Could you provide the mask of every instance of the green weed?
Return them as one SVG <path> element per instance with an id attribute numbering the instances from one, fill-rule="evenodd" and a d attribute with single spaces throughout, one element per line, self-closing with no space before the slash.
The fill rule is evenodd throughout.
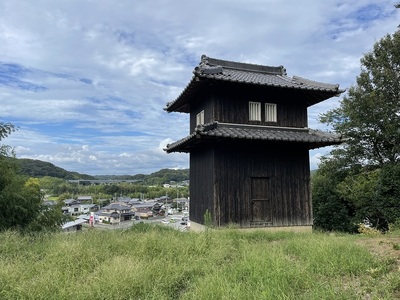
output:
<path id="1" fill-rule="evenodd" d="M 393 263 L 374 256 L 356 243 L 358 237 L 349 235 L 333 236 L 321 233 L 313 234 L 274 233 L 259 231 L 242 231 L 232 228 L 224 230 L 208 230 L 202 233 L 183 233 L 160 226 L 140 224 L 128 230 L 89 230 L 76 234 L 53 233 L 29 237 L 13 232 L 0 233 L 0 299 L 192 299 L 360 299 L 369 297 L 373 299 L 393 299 L 400 287 L 399 276 L 400 271 L 394 267 Z"/>

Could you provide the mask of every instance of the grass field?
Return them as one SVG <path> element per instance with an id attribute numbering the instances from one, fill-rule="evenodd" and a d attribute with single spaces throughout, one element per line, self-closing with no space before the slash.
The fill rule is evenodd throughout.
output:
<path id="1" fill-rule="evenodd" d="M 400 235 L 390 235 L 370 237 L 363 236 L 319 233 L 307 234 L 254 232 L 245 232 L 232 229 L 207 231 L 202 233 L 183 233 L 163 227 L 140 224 L 128 230 L 114 231 L 88 230 L 72 234 L 57 233 L 38 236 L 22 236 L 14 232 L 5 232 L 0 235 L 0 299 L 200 299 L 383 299 L 400 299 Z"/>

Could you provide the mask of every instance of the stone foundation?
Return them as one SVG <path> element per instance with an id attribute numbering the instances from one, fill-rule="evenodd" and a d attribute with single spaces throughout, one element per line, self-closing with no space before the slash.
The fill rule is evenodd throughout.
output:
<path id="1" fill-rule="evenodd" d="M 250 227 L 244 228 L 238 227 L 237 229 L 241 231 L 255 231 L 278 232 L 286 232 L 307 233 L 311 233 L 312 231 L 312 227 L 313 226 L 310 225 L 306 226 L 292 226 L 272 227 L 273 226 L 267 227 Z M 206 228 L 204 225 L 194 222 L 190 221 L 190 229 L 188 230 L 195 232 L 201 232 L 206 230 Z M 221 229 L 223 228 L 222 226 Z"/>

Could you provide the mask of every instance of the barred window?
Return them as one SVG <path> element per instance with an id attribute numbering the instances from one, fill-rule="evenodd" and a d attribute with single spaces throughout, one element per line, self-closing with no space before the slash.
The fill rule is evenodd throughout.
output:
<path id="1" fill-rule="evenodd" d="M 249 120 L 252 121 L 261 121 L 261 103 L 259 102 L 249 102 Z"/>
<path id="2" fill-rule="evenodd" d="M 196 126 L 204 124 L 204 110 L 201 111 L 201 112 L 196 115 Z"/>
<path id="3" fill-rule="evenodd" d="M 265 106 L 265 121 L 268 122 L 277 122 L 277 105 L 272 103 L 266 103 Z"/>

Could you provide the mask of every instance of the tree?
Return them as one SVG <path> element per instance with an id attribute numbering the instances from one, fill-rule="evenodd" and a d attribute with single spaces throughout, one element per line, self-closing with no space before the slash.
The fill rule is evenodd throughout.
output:
<path id="1" fill-rule="evenodd" d="M 388 224 L 384 217 L 384 213 L 380 208 L 380 201 L 376 194 L 376 191 L 380 174 L 380 169 L 376 169 L 371 171 L 369 170 L 348 176 L 336 186 L 336 190 L 340 197 L 352 205 L 354 209 L 354 223 L 366 222 L 371 223 L 375 228 L 386 229 Z"/>
<path id="2" fill-rule="evenodd" d="M 336 133 L 348 138 L 344 145 L 336 147 L 330 154 L 322 160 L 320 168 L 313 180 L 313 191 L 315 224 L 323 229 L 351 231 L 352 224 L 360 223 L 367 217 L 374 226 L 383 230 L 387 229 L 389 223 L 400 217 L 400 193 L 396 186 L 400 186 L 400 49 L 400 32 L 396 31 L 393 35 L 387 35 L 374 45 L 372 51 L 365 54 L 361 61 L 361 72 L 356 81 L 356 85 L 352 86 L 337 108 L 329 111 L 320 117 L 320 121 L 331 126 Z"/>
<path id="3" fill-rule="evenodd" d="M 344 97 L 339 108 L 332 110 L 321 116 L 321 122 L 331 125 L 334 131 L 347 137 L 347 142 L 344 146 L 346 157 L 351 165 L 372 166 L 380 167 L 387 163 L 398 163 L 400 156 L 400 41 L 400 31 L 392 35 L 388 35 L 375 44 L 372 51 L 366 54 L 361 60 L 362 67 L 361 73 L 357 78 L 357 84 L 349 89 L 348 96 Z"/>
<path id="4" fill-rule="evenodd" d="M 0 179 L 0 230 L 8 229 L 10 228 L 24 230 L 36 217 L 40 210 L 41 200 L 40 189 L 33 180 L 29 179 L 27 181 L 22 177 L 16 175 L 16 166 L 9 159 L 8 161 L 3 155 L 0 159 L 0 168 L 6 172 L 1 172 Z"/>
<path id="5" fill-rule="evenodd" d="M 356 231 L 354 224 L 355 208 L 353 204 L 345 197 L 340 192 L 337 187 L 350 174 L 350 170 L 343 165 L 343 161 L 326 157 L 322 158 L 322 162 L 318 170 L 313 174 L 312 179 L 313 210 L 314 220 L 314 226 L 322 230 L 352 232 Z"/>
<path id="6" fill-rule="evenodd" d="M 13 132 L 17 129 L 13 124 L 9 123 L 0 122 L 0 141 L 7 137 L 7 136 Z M 3 156 L 9 156 L 11 153 L 11 149 L 10 147 L 6 145 L 0 144 L 0 155 Z"/>
<path id="7" fill-rule="evenodd" d="M 36 231 L 59 228 L 60 223 L 64 222 L 64 217 L 60 215 L 62 209 L 57 210 L 53 208 L 49 208 L 44 205 L 42 199 L 42 195 L 40 189 L 39 180 L 35 178 L 26 178 L 17 174 L 17 166 L 14 160 L 9 157 L 14 155 L 9 146 L 0 144 L 0 230 L 4 230 L 11 229 L 23 231 Z M 0 122 L 0 141 L 16 130 L 15 126 L 9 123 Z"/>
<path id="8" fill-rule="evenodd" d="M 382 212 L 383 220 L 382 224 L 388 223 L 386 224 L 394 223 L 398 220 L 400 220 L 400 164 L 387 164 L 382 168 L 377 184 L 375 204 L 376 203 L 380 204 L 377 210 Z"/>

